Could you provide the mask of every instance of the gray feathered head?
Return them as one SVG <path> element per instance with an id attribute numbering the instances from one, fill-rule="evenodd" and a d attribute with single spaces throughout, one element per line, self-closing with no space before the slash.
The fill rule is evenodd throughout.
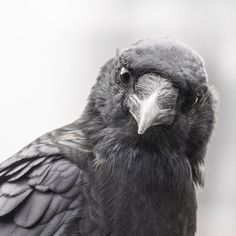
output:
<path id="1" fill-rule="evenodd" d="M 139 41 L 127 49 L 119 53 L 106 64 L 102 69 L 92 95 L 96 109 L 105 126 L 110 126 L 125 127 L 125 130 L 132 131 L 134 135 L 139 134 L 141 135 L 152 130 L 155 127 L 168 127 L 172 126 L 177 122 L 181 122 L 185 125 L 190 126 L 198 122 L 202 123 L 203 119 L 207 117 L 210 122 L 214 121 L 213 112 L 213 97 L 211 93 L 204 64 L 202 58 L 195 52 L 185 45 L 172 39 L 165 37 L 155 37 L 153 38 Z"/>

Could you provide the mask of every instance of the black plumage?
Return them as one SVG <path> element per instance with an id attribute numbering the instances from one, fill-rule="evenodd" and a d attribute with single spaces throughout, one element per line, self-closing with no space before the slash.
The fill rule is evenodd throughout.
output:
<path id="1" fill-rule="evenodd" d="M 201 169 L 207 146 L 215 121 L 214 98 L 208 83 L 207 76 L 202 59 L 193 51 L 184 45 L 166 37 L 160 37 L 140 41 L 111 58 L 102 68 L 90 95 L 84 112 L 80 119 L 62 128 L 55 130 L 44 135 L 1 164 L 0 169 L 0 236 L 15 235 L 104 235 L 193 236 L 196 230 L 196 205 L 195 187 L 203 184 Z"/>

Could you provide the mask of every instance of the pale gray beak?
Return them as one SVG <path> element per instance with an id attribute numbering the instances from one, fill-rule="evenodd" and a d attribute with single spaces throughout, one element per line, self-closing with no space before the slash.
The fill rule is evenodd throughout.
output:
<path id="1" fill-rule="evenodd" d="M 175 111 L 178 94 L 178 92 L 169 81 L 159 76 L 151 74 L 146 74 L 138 79 L 138 82 L 135 87 L 135 94 L 130 94 L 127 100 L 127 104 L 129 111 L 132 115 L 136 121 L 138 125 L 138 134 L 142 134 L 150 127 L 156 125 L 164 124 L 168 125 L 171 124 L 174 119 L 175 115 Z"/>

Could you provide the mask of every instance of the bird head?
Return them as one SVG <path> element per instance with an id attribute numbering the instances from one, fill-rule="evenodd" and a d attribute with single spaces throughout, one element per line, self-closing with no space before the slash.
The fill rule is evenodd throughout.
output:
<path id="1" fill-rule="evenodd" d="M 214 122 L 213 99 L 208 83 L 207 76 L 203 61 L 199 55 L 187 46 L 173 39 L 165 37 L 154 37 L 154 38 L 142 40 L 134 44 L 129 48 L 118 53 L 103 66 L 90 96 L 90 104 L 92 104 L 92 112 L 96 111 L 96 116 L 105 127 L 114 128 L 121 130 L 125 133 L 141 136 L 151 132 L 157 132 L 161 128 L 169 129 L 174 128 L 175 132 L 180 128 L 186 134 L 193 126 L 198 127 L 205 127 Z"/>

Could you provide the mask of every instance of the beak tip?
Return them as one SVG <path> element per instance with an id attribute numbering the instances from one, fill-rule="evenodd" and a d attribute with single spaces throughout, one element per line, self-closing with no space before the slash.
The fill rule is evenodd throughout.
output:
<path id="1" fill-rule="evenodd" d="M 144 134 L 145 130 L 145 129 L 138 128 L 138 134 L 140 135 Z"/>

